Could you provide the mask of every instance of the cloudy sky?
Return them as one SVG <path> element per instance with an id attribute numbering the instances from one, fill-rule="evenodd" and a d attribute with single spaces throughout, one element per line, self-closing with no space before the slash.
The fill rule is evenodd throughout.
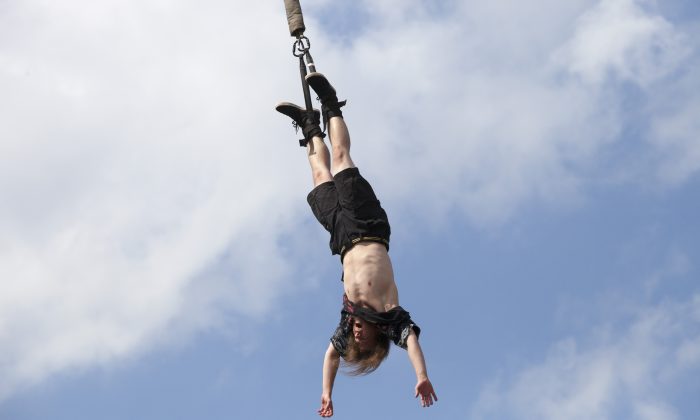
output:
<path id="1" fill-rule="evenodd" d="M 392 254 L 402 303 L 423 328 L 421 341 L 440 401 L 426 412 L 413 398 L 414 375 L 404 351 L 396 347 L 377 373 L 361 379 L 338 375 L 334 396 L 336 418 L 539 419 L 692 419 L 700 410 L 700 175 L 700 4 L 694 0 L 538 0 L 528 1 L 446 0 L 303 0 L 302 4 L 314 59 L 349 103 L 344 112 L 353 137 L 353 158 L 375 188 L 392 222 Z M 320 401 L 322 356 L 338 318 L 342 293 L 339 260 L 328 252 L 327 236 L 309 212 L 305 198 L 311 186 L 305 155 L 289 122 L 272 108 L 281 99 L 303 103 L 282 1 L 201 0 L 0 0 L 0 420 L 313 418 Z"/>

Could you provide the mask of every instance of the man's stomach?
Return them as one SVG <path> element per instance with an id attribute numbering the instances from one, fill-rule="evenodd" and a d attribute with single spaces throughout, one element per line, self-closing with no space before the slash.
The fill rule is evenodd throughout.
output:
<path id="1" fill-rule="evenodd" d="M 394 279 L 393 268 L 385 246 L 379 243 L 371 242 L 362 242 L 357 244 L 345 254 L 343 262 L 345 292 L 349 300 L 357 304 L 369 307 L 379 312 L 387 311 L 398 305 L 398 293 Z"/>

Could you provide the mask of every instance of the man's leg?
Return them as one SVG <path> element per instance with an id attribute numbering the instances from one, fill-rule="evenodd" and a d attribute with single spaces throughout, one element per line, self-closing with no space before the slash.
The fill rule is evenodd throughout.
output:
<path id="1" fill-rule="evenodd" d="M 346 124 L 342 116 L 335 116 L 330 118 L 328 125 L 329 135 L 332 147 L 332 174 L 334 175 L 348 168 L 355 167 L 350 155 L 350 135 Z"/>
<path id="2" fill-rule="evenodd" d="M 322 138 L 318 136 L 313 136 L 311 140 L 307 144 L 307 151 L 313 179 L 314 188 L 323 183 L 333 181 L 333 178 L 330 169 L 330 157 L 329 152 Z"/>
<path id="3" fill-rule="evenodd" d="M 287 102 L 281 102 L 276 106 L 276 110 L 292 119 L 296 127 L 301 128 L 305 139 L 308 157 L 311 168 L 314 186 L 315 187 L 325 182 L 333 180 L 330 169 L 330 158 L 328 149 L 323 141 L 324 135 L 319 126 L 320 120 L 320 114 L 318 110 L 311 112 L 295 104 Z"/>
<path id="4" fill-rule="evenodd" d="M 322 104 L 322 111 L 324 123 L 327 126 L 332 147 L 332 171 L 333 175 L 337 174 L 345 169 L 355 167 L 350 155 L 350 136 L 340 108 L 346 104 L 346 101 L 339 101 L 335 89 L 326 78 L 323 74 L 315 72 L 307 75 L 306 79 L 310 86 L 317 94 Z"/>

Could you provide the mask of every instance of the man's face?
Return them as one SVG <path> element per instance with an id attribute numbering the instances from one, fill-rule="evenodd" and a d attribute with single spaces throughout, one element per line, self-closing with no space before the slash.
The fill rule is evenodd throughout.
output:
<path id="1" fill-rule="evenodd" d="M 363 351 L 372 349 L 376 343 L 376 339 L 377 329 L 374 325 L 363 320 L 358 318 L 353 318 L 353 334 L 355 341 L 358 345 L 361 351 Z"/>

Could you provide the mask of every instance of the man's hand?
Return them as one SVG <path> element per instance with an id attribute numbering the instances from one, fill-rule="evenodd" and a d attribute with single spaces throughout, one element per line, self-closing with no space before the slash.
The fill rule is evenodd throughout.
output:
<path id="1" fill-rule="evenodd" d="M 429 379 L 426 376 L 426 378 L 419 380 L 415 388 L 415 395 L 416 399 L 420 394 L 422 408 L 423 407 L 428 407 L 433 404 L 433 400 L 436 401 L 438 400 L 437 396 Z"/>
<path id="2" fill-rule="evenodd" d="M 322 397 L 320 410 L 319 408 L 318 413 L 321 417 L 329 417 L 333 416 L 333 404 L 330 395 L 323 394 Z"/>

